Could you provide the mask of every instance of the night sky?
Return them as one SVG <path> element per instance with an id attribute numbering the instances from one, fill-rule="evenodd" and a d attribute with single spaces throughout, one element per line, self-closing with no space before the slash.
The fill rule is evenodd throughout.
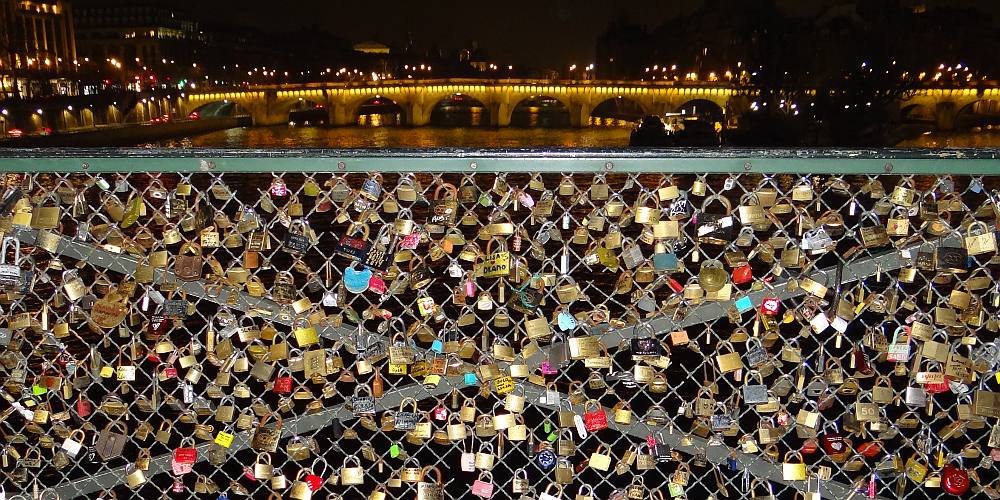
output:
<path id="1" fill-rule="evenodd" d="M 376 2 L 333 0 L 295 0 L 280 2 L 269 0 L 214 0 L 210 2 L 187 0 L 205 15 L 229 21 L 248 24 L 267 30 L 291 30 L 313 24 L 351 40 L 372 40 L 401 45 L 410 32 L 418 49 L 436 44 L 448 48 L 468 47 L 470 41 L 477 40 L 490 54 L 492 59 L 502 63 L 519 63 L 556 68 L 572 63 L 584 65 L 592 62 L 595 40 L 610 20 L 624 9 L 632 19 L 652 27 L 668 18 L 698 8 L 703 0 L 509 0 L 487 2 L 476 0 L 383 0 Z M 923 3 L 931 8 L 938 5 L 961 7 L 975 6 L 992 15 L 995 20 L 1000 18 L 1000 0 L 899 0 L 905 4 Z M 846 0 L 777 0 L 789 13 L 806 15 Z"/>

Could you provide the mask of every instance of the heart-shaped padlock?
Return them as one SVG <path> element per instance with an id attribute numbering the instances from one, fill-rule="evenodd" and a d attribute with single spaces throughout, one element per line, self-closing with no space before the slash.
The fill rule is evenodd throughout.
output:
<path id="1" fill-rule="evenodd" d="M 701 264 L 698 276 L 701 287 L 707 292 L 716 292 L 722 289 L 729 280 L 729 277 L 720 261 L 713 259 L 708 259 Z"/>
<path id="2" fill-rule="evenodd" d="M 942 470 L 942 487 L 949 493 L 956 495 L 961 495 L 967 492 L 970 487 L 970 480 L 968 471 L 962 468 L 947 463 Z"/>

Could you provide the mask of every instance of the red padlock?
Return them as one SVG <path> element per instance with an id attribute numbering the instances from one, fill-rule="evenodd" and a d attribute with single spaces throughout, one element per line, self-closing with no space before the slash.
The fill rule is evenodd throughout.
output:
<path id="1" fill-rule="evenodd" d="M 804 455 L 810 455 L 814 453 L 818 450 L 818 443 L 816 439 L 812 438 L 805 440 L 800 448 L 800 453 Z"/>
<path id="2" fill-rule="evenodd" d="M 169 319 L 164 315 L 160 314 L 156 314 L 151 317 L 147 327 L 147 335 L 149 340 L 153 341 L 157 340 L 165 334 L 166 334 L 173 321 Z"/>
<path id="3" fill-rule="evenodd" d="M 869 441 L 864 443 L 863 443 L 857 447 L 857 451 L 862 455 L 867 458 L 872 458 L 878 455 L 881 451 L 881 444 L 877 441 Z"/>
<path id="4" fill-rule="evenodd" d="M 81 394 L 78 398 L 76 402 L 76 412 L 81 418 L 85 418 L 91 414 L 93 410 L 93 404 Z"/>
<path id="5" fill-rule="evenodd" d="M 947 381 L 937 383 L 931 383 L 923 384 L 923 387 L 926 393 L 930 395 L 934 394 L 947 392 L 950 391 L 950 386 Z"/>
<path id="6" fill-rule="evenodd" d="M 434 419 L 440 421 L 447 421 L 449 416 L 449 410 L 442 405 L 435 408 L 432 413 Z"/>
<path id="7" fill-rule="evenodd" d="M 608 428 L 607 415 L 600 403 L 596 400 L 591 399 L 586 402 L 584 406 L 584 419 L 586 431 L 595 432 Z M 593 406 L 594 410 L 590 410 L 591 406 Z"/>
<path id="8" fill-rule="evenodd" d="M 292 387 L 292 376 L 280 376 L 275 379 L 273 391 L 280 394 L 287 394 L 291 393 Z"/>
<path id="9" fill-rule="evenodd" d="M 732 279 L 733 283 L 737 285 L 747 283 L 753 279 L 752 267 L 748 264 L 733 269 L 732 275 Z"/>
<path id="10" fill-rule="evenodd" d="M 944 466 L 942 470 L 942 487 L 949 493 L 956 495 L 963 495 L 970 489 L 970 480 L 968 471 L 962 468 L 953 465 L 950 463 Z"/>
<path id="11" fill-rule="evenodd" d="M 173 458 L 175 462 L 182 464 L 194 464 L 197 460 L 197 450 L 194 446 L 188 447 L 182 447 L 184 446 L 174 449 Z"/>
<path id="12" fill-rule="evenodd" d="M 867 354 L 858 346 L 853 350 L 853 355 L 857 373 L 867 376 L 873 375 L 874 371 L 871 366 Z"/>
<path id="13" fill-rule="evenodd" d="M 763 299 L 761 303 L 760 309 L 763 314 L 770 315 L 777 315 L 779 311 L 781 302 L 780 299 L 772 297 Z"/>
<path id="14" fill-rule="evenodd" d="M 840 455 L 846 452 L 848 448 L 843 436 L 838 430 L 835 422 L 831 422 L 826 425 L 833 427 L 833 432 L 825 432 L 821 439 L 822 444 L 824 449 L 827 454 L 832 456 L 836 455 Z"/>
<path id="15" fill-rule="evenodd" d="M 305 476 L 304 480 L 310 489 L 310 490 L 314 492 L 320 489 L 324 485 L 324 480 L 320 477 L 314 474 L 310 473 Z"/>
<path id="16" fill-rule="evenodd" d="M 369 289 L 379 294 L 383 294 L 387 292 L 387 287 L 384 281 L 380 276 L 373 274 L 369 280 Z"/>

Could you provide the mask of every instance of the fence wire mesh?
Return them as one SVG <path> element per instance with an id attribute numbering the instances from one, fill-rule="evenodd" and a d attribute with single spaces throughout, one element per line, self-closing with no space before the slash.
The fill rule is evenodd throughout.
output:
<path id="1" fill-rule="evenodd" d="M 824 497 L 940 498 L 963 487 L 997 499 L 991 418 L 1000 414 L 993 390 L 997 362 L 996 177 L 955 175 L 683 174 L 492 172 L 338 173 L 277 171 L 268 173 L 9 173 L 3 200 L 3 290 L 4 447 L 0 457 L 7 495 L 68 498 L 157 497 L 346 498 L 577 498 L 784 498 L 821 490 Z"/>

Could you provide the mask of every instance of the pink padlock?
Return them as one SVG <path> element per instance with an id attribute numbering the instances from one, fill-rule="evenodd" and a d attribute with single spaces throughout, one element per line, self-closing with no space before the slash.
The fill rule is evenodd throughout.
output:
<path id="1" fill-rule="evenodd" d="M 482 471 L 479 477 L 474 482 L 471 490 L 472 494 L 484 498 L 490 498 L 492 495 L 494 490 L 494 486 L 492 482 L 492 475 L 487 471 Z"/>
<path id="2" fill-rule="evenodd" d="M 470 276 L 468 276 L 465 285 L 465 293 L 467 297 L 474 297 L 476 294 L 476 287 L 475 283 Z"/>
<path id="3" fill-rule="evenodd" d="M 193 468 L 193 464 L 188 464 L 179 462 L 175 459 L 171 459 L 171 470 L 175 475 L 180 476 L 192 472 Z"/>
<path id="4" fill-rule="evenodd" d="M 270 193 L 274 196 L 279 197 L 283 197 L 288 195 L 288 191 L 286 183 L 280 178 L 275 178 L 272 182 L 270 189 Z"/>

